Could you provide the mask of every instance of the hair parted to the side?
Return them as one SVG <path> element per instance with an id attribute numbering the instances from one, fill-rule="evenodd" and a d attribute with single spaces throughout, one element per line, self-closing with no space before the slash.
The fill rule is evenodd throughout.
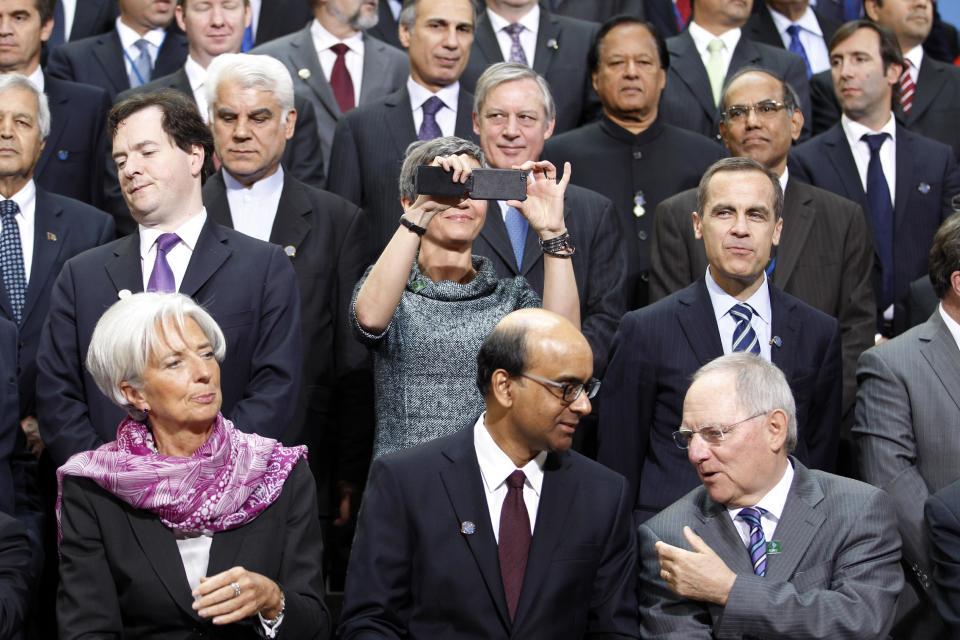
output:
<path id="1" fill-rule="evenodd" d="M 706 170 L 702 177 L 697 189 L 697 211 L 702 218 L 705 214 L 706 204 L 708 200 L 710 183 L 712 179 L 717 173 L 726 172 L 738 172 L 757 171 L 767 177 L 771 184 L 774 194 L 774 212 L 775 219 L 779 219 L 782 214 L 783 206 L 783 191 L 777 175 L 753 159 L 746 157 L 728 157 L 717 161 Z"/>

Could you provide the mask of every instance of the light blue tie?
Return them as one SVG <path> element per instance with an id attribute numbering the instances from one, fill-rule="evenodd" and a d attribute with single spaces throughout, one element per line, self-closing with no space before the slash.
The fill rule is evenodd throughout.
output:
<path id="1" fill-rule="evenodd" d="M 521 270 L 522 266 L 528 223 L 525 217 L 515 207 L 508 207 L 505 218 L 505 223 L 510 240 L 516 260 L 518 272 Z"/>
<path id="2" fill-rule="evenodd" d="M 733 335 L 732 348 L 732 352 L 747 352 L 760 355 L 760 347 L 758 338 L 751 324 L 751 319 L 754 312 L 750 306 L 745 304 L 736 304 L 730 309 L 729 313 L 737 322 Z"/>
<path id="3" fill-rule="evenodd" d="M 12 200 L 2 200 L 0 204 L 0 220 L 2 220 L 2 233 L 0 233 L 0 268 L 15 321 L 19 324 L 25 302 L 27 285 L 19 229 L 15 216 L 20 210 L 16 202 Z"/>
<path id="4" fill-rule="evenodd" d="M 149 52 L 149 42 L 144 39 L 139 39 L 133 44 L 140 52 L 139 56 L 135 59 L 131 61 L 131 70 L 129 75 L 130 87 L 135 88 L 145 84 L 150 81 L 152 72 L 152 62 Z"/>
<path id="5" fill-rule="evenodd" d="M 809 60 L 807 53 L 799 37 L 802 27 L 796 24 L 791 24 L 787 29 L 790 39 L 788 50 L 802 58 L 804 62 L 808 79 L 813 75 L 812 67 Z"/>

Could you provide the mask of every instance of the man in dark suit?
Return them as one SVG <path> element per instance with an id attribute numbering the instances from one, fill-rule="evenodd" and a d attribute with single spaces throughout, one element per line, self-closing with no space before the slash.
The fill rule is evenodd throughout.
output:
<path id="1" fill-rule="evenodd" d="M 378 16 L 373 6 L 360 3 L 352 14 L 344 14 L 333 0 L 317 0 L 314 4 L 314 19 L 303 29 L 256 48 L 251 53 L 270 55 L 281 61 L 287 68 L 293 80 L 295 90 L 309 99 L 318 120 L 317 130 L 325 167 L 329 167 L 334 132 L 337 121 L 353 107 L 380 99 L 401 89 L 408 75 L 409 64 L 404 53 L 369 36 L 362 31 L 376 22 Z"/>
<path id="2" fill-rule="evenodd" d="M 138 224 L 138 232 L 68 260 L 54 286 L 48 321 L 45 325 L 38 354 L 38 405 L 41 434 L 55 461 L 61 464 L 72 454 L 112 440 L 123 412 L 98 391 L 91 377 L 82 368 L 92 331 L 102 312 L 119 297 L 142 290 L 175 291 L 191 296 L 208 310 L 224 331 L 229 348 L 222 371 L 223 411 L 240 429 L 279 438 L 294 415 L 301 374 L 299 302 L 294 271 L 282 249 L 219 226 L 208 217 L 201 200 L 201 174 L 212 153 L 212 137 L 190 100 L 175 91 L 136 95 L 113 107 L 109 123 L 123 192 Z"/>
<path id="3" fill-rule="evenodd" d="M 876 325 L 876 305 L 872 282 L 873 244 L 862 209 L 853 202 L 807 184 L 788 174 L 788 158 L 792 144 L 801 131 L 803 117 L 792 89 L 767 70 L 745 68 L 736 73 L 725 88 L 721 103 L 724 109 L 720 130 L 725 144 L 733 156 L 752 158 L 779 176 L 784 192 L 784 229 L 773 260 L 767 267 L 768 276 L 777 287 L 839 320 L 842 337 L 844 393 L 843 414 L 847 415 L 854 403 L 856 392 L 856 362 L 861 353 L 874 344 Z M 651 287 L 653 299 L 660 299 L 687 286 L 701 277 L 708 265 L 703 244 L 695 238 L 690 216 L 696 209 L 696 190 L 689 190 L 662 202 L 656 213 L 652 260 L 653 269 Z M 768 105 L 768 113 L 756 105 Z M 753 109 L 745 110 L 743 105 L 755 105 Z"/>
<path id="4" fill-rule="evenodd" d="M 643 20 L 645 15 L 644 0 L 594 0 L 590 2 L 583 2 L 576 0 L 541 0 L 541 4 L 545 5 L 553 14 L 594 22 L 601 24 L 618 15 L 628 15 Z"/>
<path id="5" fill-rule="evenodd" d="M 638 637 L 634 538 L 627 487 L 623 478 L 569 449 L 579 420 L 591 411 L 590 399 L 599 384 L 591 375 L 593 359 L 587 341 L 570 323 L 551 312 L 530 309 L 511 313 L 498 324 L 479 351 L 477 383 L 485 398 L 486 410 L 471 427 L 428 444 L 377 459 L 372 468 L 347 577 L 340 637 L 346 640 L 371 637 L 390 638 L 495 638 Z"/>
<path id="6" fill-rule="evenodd" d="M 254 12 L 253 29 L 253 42 L 256 47 L 298 31 L 309 22 L 312 16 L 311 5 L 313 0 L 252 0 Z"/>
<path id="7" fill-rule="evenodd" d="M 932 544 L 933 570 L 932 578 L 936 588 L 934 592 L 937 610 L 944 623 L 951 634 L 960 634 L 960 481 L 956 481 L 929 497 L 925 506 L 925 515 L 926 529 Z"/>
<path id="8" fill-rule="evenodd" d="M 627 261 L 627 310 L 645 306 L 649 301 L 650 240 L 653 235 L 653 212 L 661 201 L 685 189 L 695 187 L 704 171 L 724 154 L 721 147 L 701 135 L 664 123 L 659 116 L 659 103 L 669 68 L 669 57 L 664 39 L 653 26 L 637 18 L 621 16 L 602 24 L 588 58 L 592 81 L 603 105 L 603 119 L 547 140 L 543 156 L 560 168 L 568 160 L 575 168 L 571 182 L 609 197 L 615 205 Z"/>
<path id="9" fill-rule="evenodd" d="M 808 76 L 825 71 L 829 71 L 830 65 L 829 60 L 828 45 L 834 33 L 841 23 L 821 14 L 810 5 L 809 0 L 755 0 L 760 11 L 755 11 L 744 29 L 745 33 L 752 41 L 788 50 L 800 56 L 804 61 Z"/>
<path id="10" fill-rule="evenodd" d="M 643 522 L 697 486 L 697 478 L 670 436 L 681 421 L 681 408 L 691 374 L 705 363 L 727 352 L 750 351 L 782 368 L 798 402 L 798 458 L 814 468 L 833 469 L 840 435 L 841 387 L 840 329 L 836 320 L 772 286 L 765 274 L 773 246 L 780 244 L 783 198 L 778 176 L 750 158 L 729 158 L 716 162 L 701 179 L 693 221 L 696 237 L 702 239 L 709 266 L 696 283 L 644 308 L 625 315 L 616 334 L 604 382 L 600 406 L 600 443 L 598 460 L 628 477 L 636 520 Z"/>
<path id="11" fill-rule="evenodd" d="M 473 96 L 462 89 L 459 80 L 469 58 L 475 14 L 471 0 L 414 0 L 406 4 L 400 16 L 400 38 L 409 55 L 410 75 L 402 89 L 384 98 L 356 108 L 338 121 L 332 147 L 328 188 L 362 208 L 369 218 L 371 227 L 370 249 L 372 256 L 380 253 L 396 230 L 397 220 L 402 213 L 397 182 L 407 147 L 414 141 L 452 135 L 476 141 L 471 122 Z"/>
<path id="12" fill-rule="evenodd" d="M 9 515 L 0 513 L 0 603 L 3 613 L 0 617 L 0 636 L 7 638 L 19 638 L 21 632 L 28 620 L 29 603 L 33 580 L 30 573 L 31 550 L 24 525 Z"/>
<path id="13" fill-rule="evenodd" d="M 894 527 L 893 504 L 884 492 L 859 482 L 808 468 L 789 454 L 797 444 L 797 413 L 789 384 L 778 367 L 748 354 L 733 354 L 716 359 L 697 371 L 683 403 L 683 422 L 673 436 L 698 476 L 701 485 L 639 528 L 641 637 L 702 638 L 886 638 L 892 626 L 896 601 L 904 578 L 898 564 L 900 541 Z"/>
<path id="14" fill-rule="evenodd" d="M 41 2 L 52 4 L 54 17 L 56 22 L 51 37 L 46 44 L 44 49 L 48 52 L 68 41 L 74 41 L 108 32 L 113 28 L 117 13 L 116 3 L 110 0 L 41 0 Z"/>
<path id="15" fill-rule="evenodd" d="M 169 2 L 143 2 L 139 0 L 118 0 L 119 16 L 114 29 L 107 33 L 64 44 L 51 53 L 47 66 L 48 73 L 54 77 L 100 87 L 108 93 L 111 101 L 124 90 L 147 83 L 152 79 L 171 73 L 183 65 L 187 55 L 187 40 L 173 23 L 174 5 Z"/>
<path id="16" fill-rule="evenodd" d="M 671 63 L 667 84 L 659 108 L 665 122 L 689 129 L 718 140 L 720 94 L 726 79 L 744 66 L 756 66 L 769 69 L 783 78 L 797 90 L 805 117 L 809 120 L 810 112 L 809 90 L 804 63 L 800 57 L 786 51 L 750 40 L 744 28 L 750 15 L 750 3 L 743 0 L 697 0 L 693 19 L 683 33 L 667 40 Z M 810 135 L 806 128 L 803 137 Z"/>
<path id="17" fill-rule="evenodd" d="M 401 11 L 403 2 L 400 0 L 378 0 L 378 20 L 376 24 L 366 30 L 366 33 L 385 43 L 399 49 L 403 48 L 398 35 L 398 18 Z"/>
<path id="18" fill-rule="evenodd" d="M 557 105 L 556 132 L 561 133 L 596 119 L 600 109 L 599 101 L 592 87 L 586 64 L 588 53 L 599 25 L 561 16 L 553 15 L 534 0 L 513 1 L 487 0 L 485 11 L 478 16 L 475 35 L 469 61 L 462 80 L 465 90 L 473 92 L 480 76 L 490 64 L 505 61 L 516 62 L 529 66 L 547 80 Z"/>
<path id="19" fill-rule="evenodd" d="M 889 337 L 902 332 L 907 326 L 905 303 L 909 283 L 926 273 L 928 252 L 934 232 L 951 211 L 950 199 L 960 191 L 960 175 L 951 149 L 943 144 L 913 133 L 896 123 L 890 108 L 893 90 L 901 74 L 902 57 L 894 35 L 889 30 L 870 21 L 857 21 L 844 24 L 833 38 L 831 53 L 833 82 L 844 106 L 844 116 L 841 122 L 795 149 L 791 155 L 799 179 L 857 202 L 866 211 L 876 250 L 874 285 L 878 307 L 878 330 Z"/>

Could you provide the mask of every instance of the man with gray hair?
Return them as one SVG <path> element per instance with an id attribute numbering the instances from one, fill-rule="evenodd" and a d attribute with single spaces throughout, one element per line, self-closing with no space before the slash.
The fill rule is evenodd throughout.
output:
<path id="1" fill-rule="evenodd" d="M 683 402 L 683 420 L 671 436 L 678 450 L 683 450 L 702 484 L 639 528 L 641 637 L 755 637 L 876 639 L 886 637 L 893 623 L 896 599 L 903 584 L 893 504 L 885 493 L 864 483 L 808 468 L 790 454 L 798 442 L 796 405 L 786 377 L 777 366 L 750 353 L 734 353 L 715 359 L 697 370 Z"/>

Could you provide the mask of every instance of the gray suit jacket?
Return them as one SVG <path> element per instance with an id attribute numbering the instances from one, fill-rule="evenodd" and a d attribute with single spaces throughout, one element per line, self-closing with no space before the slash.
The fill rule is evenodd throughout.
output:
<path id="1" fill-rule="evenodd" d="M 325 167 L 330 167 L 330 157 L 335 127 L 342 114 L 329 84 L 321 68 L 308 23 L 306 28 L 256 47 L 250 53 L 270 55 L 284 64 L 289 70 L 297 93 L 306 96 L 312 104 L 317 118 L 317 128 Z M 358 105 L 362 105 L 395 92 L 404 86 L 409 72 L 408 59 L 404 52 L 364 34 L 364 52 L 362 78 Z"/>
<path id="2" fill-rule="evenodd" d="M 686 640 L 694 638 L 860 638 L 872 640 L 886 636 L 892 624 L 895 602 L 904 581 L 899 565 L 900 539 L 894 528 L 895 514 L 888 495 L 864 483 L 819 471 L 809 470 L 792 457 L 795 475 L 775 536 L 783 553 L 767 555 L 767 576 L 755 577 L 748 552 L 724 506 L 711 500 L 702 486 L 694 490 L 639 527 L 641 637 Z M 654 545 L 658 540 L 690 550 L 681 529 L 689 525 L 720 557 L 737 576 L 725 607 L 685 599 L 672 592 L 660 577 L 660 565 Z"/>

